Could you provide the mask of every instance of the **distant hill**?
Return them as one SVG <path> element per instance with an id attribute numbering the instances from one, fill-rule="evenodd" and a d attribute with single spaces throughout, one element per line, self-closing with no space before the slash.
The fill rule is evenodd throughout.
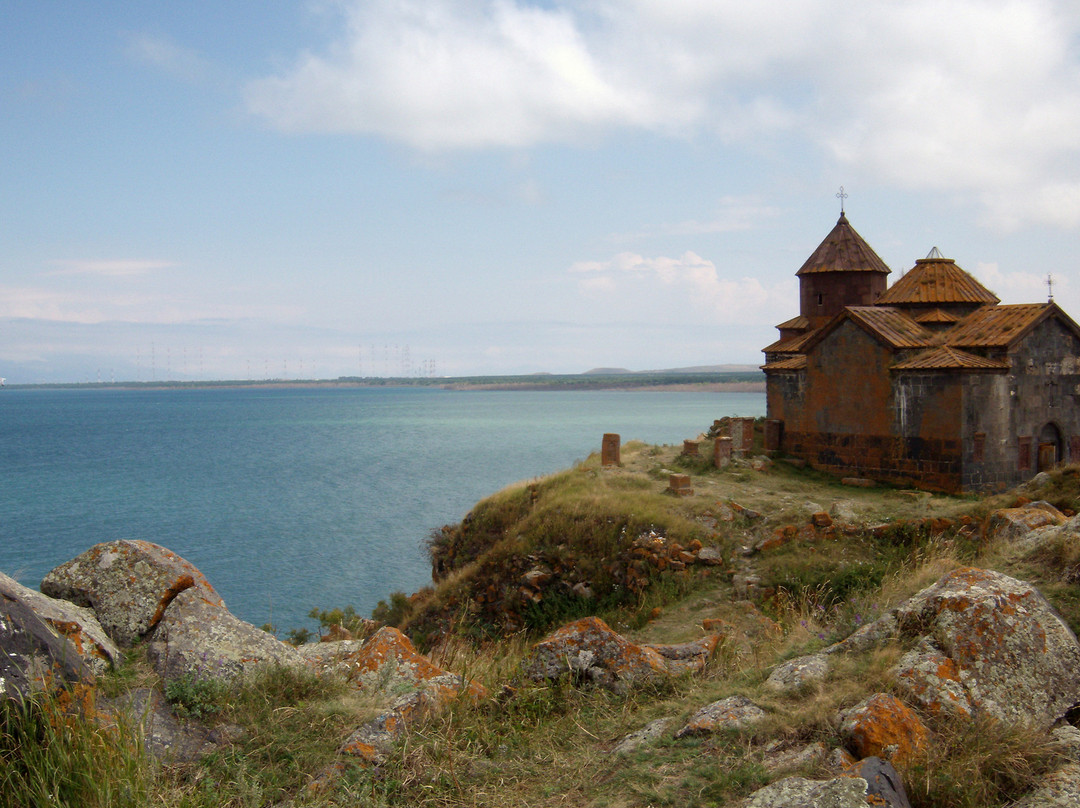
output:
<path id="1" fill-rule="evenodd" d="M 723 365 L 695 366 L 678 368 L 635 371 L 623 368 L 609 368 L 601 367 L 586 371 L 581 375 L 625 375 L 648 374 L 690 374 L 730 372 L 755 372 L 759 370 L 758 365 L 742 364 L 721 364 Z"/>

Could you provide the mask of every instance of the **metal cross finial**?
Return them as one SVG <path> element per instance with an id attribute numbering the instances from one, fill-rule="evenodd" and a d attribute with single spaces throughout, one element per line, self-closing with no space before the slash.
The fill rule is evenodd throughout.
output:
<path id="1" fill-rule="evenodd" d="M 836 196 L 841 202 L 841 212 L 842 216 L 845 212 L 844 207 L 844 199 L 848 198 L 848 194 L 844 192 L 844 187 L 840 185 L 840 189 Z"/>
<path id="2" fill-rule="evenodd" d="M 1048 288 L 1048 302 L 1053 302 L 1053 279 L 1051 274 L 1048 274 L 1046 281 Z"/>

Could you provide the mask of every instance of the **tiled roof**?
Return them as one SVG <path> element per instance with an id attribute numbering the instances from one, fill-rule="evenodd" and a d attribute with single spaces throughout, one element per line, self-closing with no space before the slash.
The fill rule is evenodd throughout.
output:
<path id="1" fill-rule="evenodd" d="M 809 340 L 817 331 L 811 331 L 806 333 L 797 335 L 783 339 L 781 339 L 762 349 L 764 353 L 768 354 L 775 353 L 798 353 L 802 351 Z"/>
<path id="2" fill-rule="evenodd" d="M 988 306 L 977 310 L 946 333 L 945 338 L 946 344 L 957 347 L 1005 348 L 1057 307 L 1051 303 Z"/>
<path id="3" fill-rule="evenodd" d="M 798 370 L 805 369 L 807 365 L 807 356 L 800 354 L 791 357 L 762 365 L 761 368 L 764 372 L 787 370 Z"/>
<path id="4" fill-rule="evenodd" d="M 842 213 L 836 225 L 798 271 L 795 275 L 823 272 L 877 272 L 888 274 L 890 271 L 883 261 L 851 226 Z"/>
<path id="5" fill-rule="evenodd" d="M 948 346 L 940 346 L 923 352 L 913 357 L 895 364 L 890 368 L 895 371 L 908 370 L 986 370 L 991 371 L 1008 370 L 1010 366 L 1008 361 L 987 358 L 968 353 Z"/>
<path id="6" fill-rule="evenodd" d="M 920 324 L 953 324 L 959 322 L 963 317 L 946 312 L 939 308 L 938 308 L 916 314 L 913 314 L 913 319 Z"/>
<path id="7" fill-rule="evenodd" d="M 846 313 L 856 322 L 883 339 L 895 348 L 908 348 L 927 347 L 935 342 L 935 335 L 916 322 L 904 312 L 894 308 L 874 306 L 847 307 Z"/>
<path id="8" fill-rule="evenodd" d="M 776 326 L 777 329 L 784 330 L 805 330 L 809 328 L 810 324 L 809 319 L 801 315 L 795 317 Z"/>
<path id="9" fill-rule="evenodd" d="M 1000 299 L 983 286 L 971 275 L 956 265 L 952 259 L 936 258 L 927 258 L 916 261 L 916 265 L 882 294 L 876 303 L 884 305 L 939 304 L 997 304 Z"/>

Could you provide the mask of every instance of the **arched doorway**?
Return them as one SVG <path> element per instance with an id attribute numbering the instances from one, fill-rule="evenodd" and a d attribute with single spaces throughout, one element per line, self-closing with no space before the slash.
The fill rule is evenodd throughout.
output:
<path id="1" fill-rule="evenodd" d="M 1037 471 L 1043 471 L 1052 468 L 1063 460 L 1063 450 L 1061 432 L 1055 424 L 1047 423 L 1041 430 L 1039 434 L 1038 451 L 1038 462 Z"/>

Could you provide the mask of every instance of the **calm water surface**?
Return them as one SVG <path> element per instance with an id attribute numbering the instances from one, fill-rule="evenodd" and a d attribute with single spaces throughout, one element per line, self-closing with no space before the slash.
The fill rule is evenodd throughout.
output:
<path id="1" fill-rule="evenodd" d="M 150 540 L 176 551 L 203 571 L 236 615 L 257 625 L 270 622 L 284 629 L 310 624 L 308 610 L 352 604 L 364 615 L 393 590 L 413 591 L 430 582 L 430 569 L 421 545 L 433 528 L 460 520 L 476 501 L 513 482 L 562 469 L 598 450 L 604 431 L 663 445 L 695 436 L 723 415 L 764 415 L 763 393 L 567 392 L 459 392 L 430 389 L 359 389 L 113 391 L 109 390 L 0 390 L 0 570 L 35 589 L 46 572 L 98 542 L 122 538 Z"/>

